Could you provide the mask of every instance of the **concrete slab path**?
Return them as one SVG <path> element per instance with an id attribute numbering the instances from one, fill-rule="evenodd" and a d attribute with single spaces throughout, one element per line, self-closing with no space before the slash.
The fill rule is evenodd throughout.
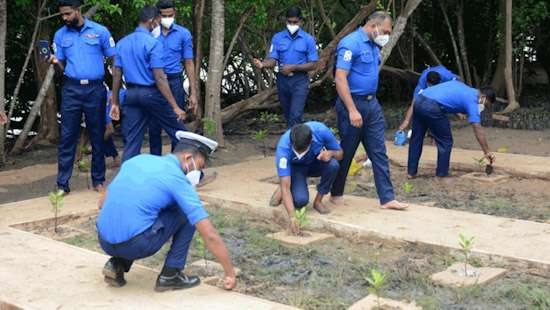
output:
<path id="1" fill-rule="evenodd" d="M 124 288 L 113 288 L 106 285 L 103 281 L 101 269 L 108 257 L 104 255 L 13 228 L 9 226 L 16 223 L 34 221 L 51 217 L 51 208 L 46 197 L 29 200 L 0 206 L 0 266 L 0 304 L 5 303 L 28 309 L 221 309 L 260 309 L 273 310 L 294 308 L 249 296 L 223 290 L 206 285 L 187 290 L 158 293 L 154 292 L 153 288 L 158 272 L 136 264 L 126 276 L 128 283 Z M 96 207 L 98 195 L 93 192 L 80 192 L 69 195 L 66 199 L 62 215 L 93 211 Z"/>

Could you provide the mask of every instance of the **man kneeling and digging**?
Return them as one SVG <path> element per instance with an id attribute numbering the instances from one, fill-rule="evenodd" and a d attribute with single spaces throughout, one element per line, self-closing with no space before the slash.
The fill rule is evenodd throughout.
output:
<path id="1" fill-rule="evenodd" d="M 343 156 L 343 151 L 330 129 L 322 123 L 313 121 L 302 124 L 295 125 L 282 136 L 277 146 L 276 155 L 277 172 L 280 179 L 280 186 L 274 193 L 270 202 L 270 206 L 277 206 L 283 203 L 291 220 L 290 228 L 293 233 L 299 233 L 299 228 L 294 216 L 295 210 L 305 207 L 309 201 L 309 195 L 307 177 L 321 177 L 320 182 L 317 187 L 317 194 L 312 205 L 320 214 L 326 214 L 331 211 L 323 204 L 322 199 L 330 190 L 339 169 L 339 161 Z"/>
<path id="2" fill-rule="evenodd" d="M 209 155 L 217 146 L 217 142 L 186 131 L 180 139 L 172 154 L 163 157 L 145 154 L 136 156 L 124 162 L 118 174 L 109 186 L 104 201 L 100 201 L 101 210 L 97 222 L 99 242 L 104 251 L 113 257 L 104 265 L 103 273 L 106 282 L 117 287 L 125 285 L 124 273 L 129 271 L 134 260 L 151 256 L 158 252 L 168 240 L 172 239 L 171 247 L 167 254 L 163 268 L 156 281 L 155 290 L 160 291 L 189 288 L 200 284 L 200 279 L 195 276 L 189 276 L 181 272 L 185 265 L 190 243 L 197 229 L 209 249 L 223 266 L 225 272 L 224 285 L 225 289 L 233 289 L 236 284 L 235 272 L 225 244 L 208 218 L 208 214 L 205 210 L 194 187 L 199 183 L 201 172 Z"/>

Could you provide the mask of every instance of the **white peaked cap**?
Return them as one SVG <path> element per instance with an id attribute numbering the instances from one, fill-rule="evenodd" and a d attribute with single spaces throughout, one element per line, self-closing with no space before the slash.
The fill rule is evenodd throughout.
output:
<path id="1" fill-rule="evenodd" d="M 188 144 L 196 147 L 202 152 L 208 155 L 212 154 L 218 146 L 217 142 L 201 135 L 186 131 L 177 131 L 175 135 L 178 140 L 180 144 Z"/>

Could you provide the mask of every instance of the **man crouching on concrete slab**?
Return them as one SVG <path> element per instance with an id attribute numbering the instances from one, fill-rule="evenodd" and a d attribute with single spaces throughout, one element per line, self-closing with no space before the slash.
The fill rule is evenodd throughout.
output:
<path id="1" fill-rule="evenodd" d="M 295 210 L 305 207 L 309 201 L 309 195 L 307 177 L 321 177 L 320 182 L 317 187 L 317 194 L 312 205 L 321 215 L 331 212 L 322 202 L 323 197 L 329 192 L 339 169 L 339 161 L 343 156 L 343 151 L 332 132 L 327 126 L 319 122 L 312 121 L 302 124 L 295 125 L 284 133 L 278 143 L 276 151 L 276 163 L 278 175 L 280 179 L 280 186 L 274 193 L 270 201 L 270 206 L 277 206 L 283 203 L 291 220 L 290 228 L 293 233 L 299 233 L 299 229 L 294 216 Z"/>
<path id="2" fill-rule="evenodd" d="M 163 157 L 145 154 L 136 156 L 124 162 L 118 174 L 109 186 L 104 201 L 100 201 L 101 210 L 97 222 L 99 243 L 105 252 L 112 256 L 104 266 L 103 273 L 106 282 L 117 287 L 125 285 L 124 273 L 129 271 L 134 260 L 151 256 L 158 252 L 168 240 L 172 239 L 171 247 L 167 254 L 163 268 L 156 282 L 155 291 L 191 288 L 201 283 L 198 277 L 185 275 L 182 271 L 185 265 L 190 243 L 197 229 L 209 249 L 223 266 L 225 272 L 224 287 L 229 290 L 234 288 L 236 284 L 235 272 L 225 244 L 208 218 L 208 214 L 203 207 L 198 195 L 194 188 L 199 182 L 201 172 L 209 155 L 218 147 L 215 141 L 192 133 L 186 132 L 180 139 L 172 154 Z"/>

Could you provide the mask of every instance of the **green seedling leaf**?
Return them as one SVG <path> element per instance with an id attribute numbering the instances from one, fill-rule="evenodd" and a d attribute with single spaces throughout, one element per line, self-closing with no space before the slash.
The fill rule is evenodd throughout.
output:
<path id="1" fill-rule="evenodd" d="M 83 159 L 78 162 L 78 167 L 79 171 L 84 172 L 88 172 L 90 169 L 90 163 L 86 160 Z"/>
<path id="2" fill-rule="evenodd" d="M 262 140 L 266 139 L 267 135 L 267 130 L 265 129 L 264 129 L 256 131 L 253 135 L 253 139 L 258 141 L 262 141 Z"/>
<path id="3" fill-rule="evenodd" d="M 260 121 L 265 124 L 274 123 L 278 122 L 280 119 L 278 115 L 276 114 L 271 113 L 267 112 L 261 112 L 260 115 Z"/>
<path id="4" fill-rule="evenodd" d="M 412 191 L 414 187 L 410 182 L 405 182 L 403 185 L 404 192 L 407 194 L 410 194 Z"/>
<path id="5" fill-rule="evenodd" d="M 300 230 L 304 228 L 309 222 L 306 215 L 306 209 L 305 207 L 295 211 L 295 217 L 298 223 Z"/>
<path id="6" fill-rule="evenodd" d="M 378 307 L 380 309 L 381 305 L 380 304 L 380 296 L 386 285 L 387 281 L 387 277 L 381 272 L 374 268 L 370 270 L 370 276 L 365 277 L 366 281 L 368 282 L 370 286 L 370 287 L 366 289 L 368 290 L 369 294 L 376 294 Z"/>

